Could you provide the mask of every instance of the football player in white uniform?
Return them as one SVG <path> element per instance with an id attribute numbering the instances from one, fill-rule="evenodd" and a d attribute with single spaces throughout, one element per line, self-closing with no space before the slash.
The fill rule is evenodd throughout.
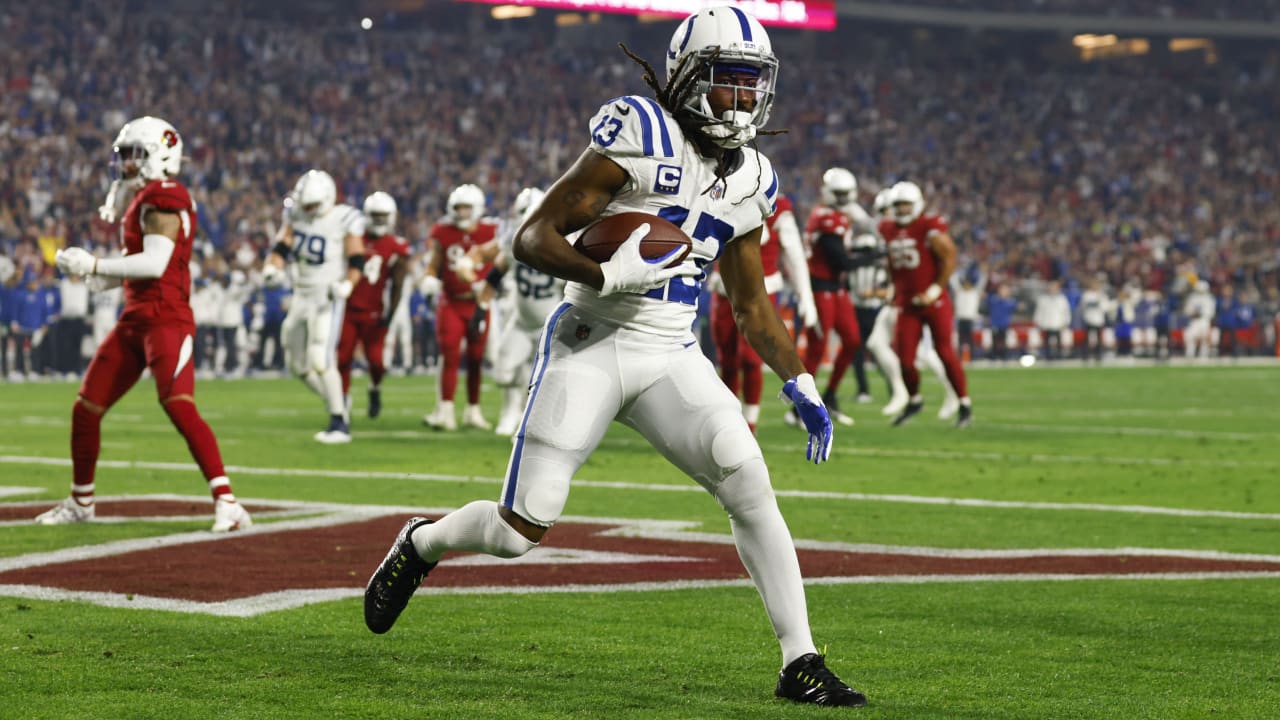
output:
<path id="1" fill-rule="evenodd" d="M 531 393 L 515 442 L 500 502 L 475 501 L 437 521 L 410 519 L 368 584 L 365 599 L 365 622 L 375 633 L 388 631 L 419 583 L 447 550 L 459 550 L 514 558 L 534 548 L 564 509 L 571 480 L 615 419 L 639 431 L 670 461 L 709 491 L 728 512 L 736 547 L 761 596 L 781 646 L 783 666 L 774 692 L 780 697 L 823 705 L 863 705 L 867 700 L 828 670 L 810 635 L 802 578 L 792 538 L 775 500 L 766 464 L 737 402 L 700 349 L 691 330 L 705 267 L 718 257 L 720 273 L 743 334 L 765 362 L 786 380 L 783 392 L 797 407 L 809 432 L 808 459 L 819 463 L 829 458 L 832 422 L 764 286 L 760 253 L 762 226 L 772 211 L 780 183 L 768 159 L 747 144 L 769 117 L 778 63 L 761 23 L 735 7 L 714 7 L 684 19 L 670 42 L 665 86 L 659 87 L 658 74 L 638 57 L 656 97 L 627 96 L 608 101 L 589 122 L 590 145 L 554 186 L 516 235 L 514 258 L 567 280 L 564 302 L 547 318 L 534 371 Z M 657 214 L 680 226 L 693 240 L 692 252 L 676 267 L 664 267 L 676 253 L 647 262 L 638 248 L 650 225 L 640 224 L 608 260 L 600 264 L 575 251 L 565 237 L 601 218 L 628 210 Z"/>
<path id="2" fill-rule="evenodd" d="M 482 297 L 482 304 L 500 292 L 510 291 L 514 301 L 501 313 L 502 325 L 493 362 L 493 376 L 495 383 L 504 389 L 503 404 L 495 430 L 496 434 L 510 436 L 517 430 L 528 395 L 528 383 L 542 329 L 546 319 L 563 300 L 565 281 L 514 259 L 512 249 L 515 232 L 541 201 L 545 193 L 540 188 L 526 187 L 518 194 L 509 217 L 493 242 L 473 248 L 468 254 L 469 267 L 480 267 L 491 262 L 493 267 L 485 279 L 489 285 Z"/>
<path id="3" fill-rule="evenodd" d="M 328 444 L 345 443 L 351 440 L 341 380 L 336 361 L 336 347 L 341 332 L 345 302 L 362 274 L 365 257 L 365 219 L 360 210 L 349 205 L 336 203 L 336 184 L 327 172 L 313 169 L 301 176 L 286 201 L 276 243 L 264 264 L 263 279 L 268 285 L 281 282 L 286 261 L 294 259 L 294 291 L 281 333 L 289 369 L 324 401 L 329 415 L 329 427 L 313 436 L 317 441 Z"/>

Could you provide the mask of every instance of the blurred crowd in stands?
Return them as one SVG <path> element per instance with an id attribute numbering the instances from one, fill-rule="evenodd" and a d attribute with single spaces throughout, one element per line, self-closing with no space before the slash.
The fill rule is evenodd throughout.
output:
<path id="1" fill-rule="evenodd" d="M 388 190 L 400 204 L 399 232 L 418 248 L 452 187 L 468 181 L 486 188 L 492 214 L 503 213 L 521 187 L 548 184 L 586 147 L 586 123 L 600 103 L 624 93 L 646 93 L 639 67 L 610 44 L 566 49 L 552 30 L 531 32 L 482 17 L 456 25 L 404 19 L 364 34 L 347 18 L 257 18 L 240 11 L 194 15 L 121 11 L 95 3 L 53 0 L 0 10 L 0 226 L 0 371 L 74 373 L 119 298 L 89 294 L 82 283 L 55 276 L 50 263 L 56 248 L 76 244 L 109 254 L 115 237 L 94 211 L 105 195 L 111 138 L 127 118 L 148 113 L 167 118 L 184 134 L 188 156 L 182 176 L 200 205 L 199 293 L 219 297 L 205 309 L 202 361 L 233 374 L 279 362 L 258 348 L 288 300 L 257 286 L 257 271 L 280 217 L 280 202 L 299 174 L 313 166 L 332 172 L 353 205 L 374 189 Z M 1106 325 L 1109 347 L 1151 354 L 1161 332 L 1182 352 L 1182 332 L 1204 313 L 1190 298 L 1200 289 L 1212 297 L 1214 352 L 1275 354 L 1275 316 L 1280 309 L 1280 148 L 1274 119 L 1280 114 L 1280 54 L 1274 50 L 1216 57 L 1152 56 L 1085 64 L 1040 52 L 1032 41 L 1012 38 L 998 46 L 966 33 L 864 25 L 821 37 L 775 32 L 782 68 L 772 127 L 789 132 L 759 139 L 803 215 L 815 204 L 821 171 L 836 163 L 856 172 L 865 205 L 878 189 L 900 178 L 923 185 L 930 207 L 947 214 L 963 257 L 957 287 L 976 293 L 974 357 L 1003 329 L 1031 329 L 1007 338 L 1039 348 L 1044 332 Z M 415 294 L 405 312 L 417 331 L 402 353 L 402 369 L 431 364 L 430 308 Z M 669 23 L 633 26 L 627 43 L 661 70 Z M 1044 0 L 1016 6 L 1101 12 L 1113 3 Z M 1069 309 L 1042 326 L 1041 299 L 1062 293 Z M 1170 3 L 1131 0 L 1118 5 L 1140 14 Z M 1222 8 L 1267 11 L 1276 3 L 1223 3 Z M 1177 4 L 1177 15 L 1219 7 L 1206 3 Z"/>
<path id="2" fill-rule="evenodd" d="M 1049 13 L 1169 19 L 1204 20 L 1263 20 L 1272 21 L 1280 17 L 1280 0 L 1243 0 L 1227 2 L 1220 0 L 868 0 L 872 2 L 902 6 L 921 6 L 952 10 L 980 11 L 1008 13 Z"/>

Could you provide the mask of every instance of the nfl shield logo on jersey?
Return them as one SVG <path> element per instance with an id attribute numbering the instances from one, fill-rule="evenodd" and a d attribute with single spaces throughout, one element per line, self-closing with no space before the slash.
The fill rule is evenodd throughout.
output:
<path id="1" fill-rule="evenodd" d="M 590 337 L 591 331 L 591 327 L 585 324 L 581 324 L 576 328 L 575 337 L 580 341 L 585 341 Z"/>
<path id="2" fill-rule="evenodd" d="M 725 183 L 724 181 L 718 181 L 712 186 L 710 193 L 711 198 L 715 200 L 719 200 L 723 198 L 726 190 Z"/>
<path id="3" fill-rule="evenodd" d="M 678 194 L 682 173 L 682 169 L 678 166 L 659 164 L 657 169 L 654 186 L 654 192 L 666 194 Z"/>

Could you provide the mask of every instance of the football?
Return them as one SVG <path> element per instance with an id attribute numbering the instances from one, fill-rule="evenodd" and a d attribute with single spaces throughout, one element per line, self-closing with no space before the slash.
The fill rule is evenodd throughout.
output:
<path id="1" fill-rule="evenodd" d="M 642 257 L 649 259 L 659 258 L 678 248 L 685 248 L 668 266 L 673 266 L 683 261 L 692 248 L 692 241 L 678 226 L 658 216 L 641 212 L 625 212 L 609 216 L 586 228 L 574 245 L 576 250 L 597 262 L 604 262 L 610 259 L 617 249 L 629 236 L 634 229 L 645 223 L 650 224 L 650 231 L 641 241 L 640 249 Z"/>

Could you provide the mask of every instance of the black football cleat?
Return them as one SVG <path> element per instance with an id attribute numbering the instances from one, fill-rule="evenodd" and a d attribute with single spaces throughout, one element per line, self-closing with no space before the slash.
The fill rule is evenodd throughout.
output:
<path id="1" fill-rule="evenodd" d="M 780 672 L 775 692 L 775 696 L 797 702 L 826 706 L 862 707 L 868 704 L 866 696 L 844 683 L 827 668 L 822 655 L 810 653 L 795 660 Z"/>
<path id="2" fill-rule="evenodd" d="M 420 558 L 410 539 L 412 532 L 418 528 L 433 523 L 429 518 L 415 517 L 407 521 L 400 531 L 386 556 L 371 577 L 365 590 L 364 614 L 367 627 L 374 633 L 381 634 L 390 630 L 425 577 L 438 563 L 428 563 Z"/>
<path id="3" fill-rule="evenodd" d="M 368 388 L 368 417 L 373 420 L 380 415 L 381 405 L 380 389 L 376 388 Z"/>
<path id="4" fill-rule="evenodd" d="M 851 426 L 855 424 L 854 419 L 840 411 L 839 406 L 838 398 L 835 391 L 829 388 L 822 395 L 823 404 L 827 409 L 831 420 L 842 425 Z"/>
<path id="5" fill-rule="evenodd" d="M 955 423 L 956 428 L 962 429 L 970 427 L 972 423 L 972 410 L 970 406 L 966 405 L 961 405 L 959 409 L 957 419 Z"/>
<path id="6" fill-rule="evenodd" d="M 839 404 L 838 397 L 834 389 L 828 388 L 822 395 L 822 399 L 824 404 L 829 411 L 839 412 Z"/>
<path id="7" fill-rule="evenodd" d="M 922 411 L 924 404 L 921 400 L 920 402 L 909 402 L 905 409 L 893 420 L 892 425 L 894 427 L 903 425 L 916 415 Z"/>

